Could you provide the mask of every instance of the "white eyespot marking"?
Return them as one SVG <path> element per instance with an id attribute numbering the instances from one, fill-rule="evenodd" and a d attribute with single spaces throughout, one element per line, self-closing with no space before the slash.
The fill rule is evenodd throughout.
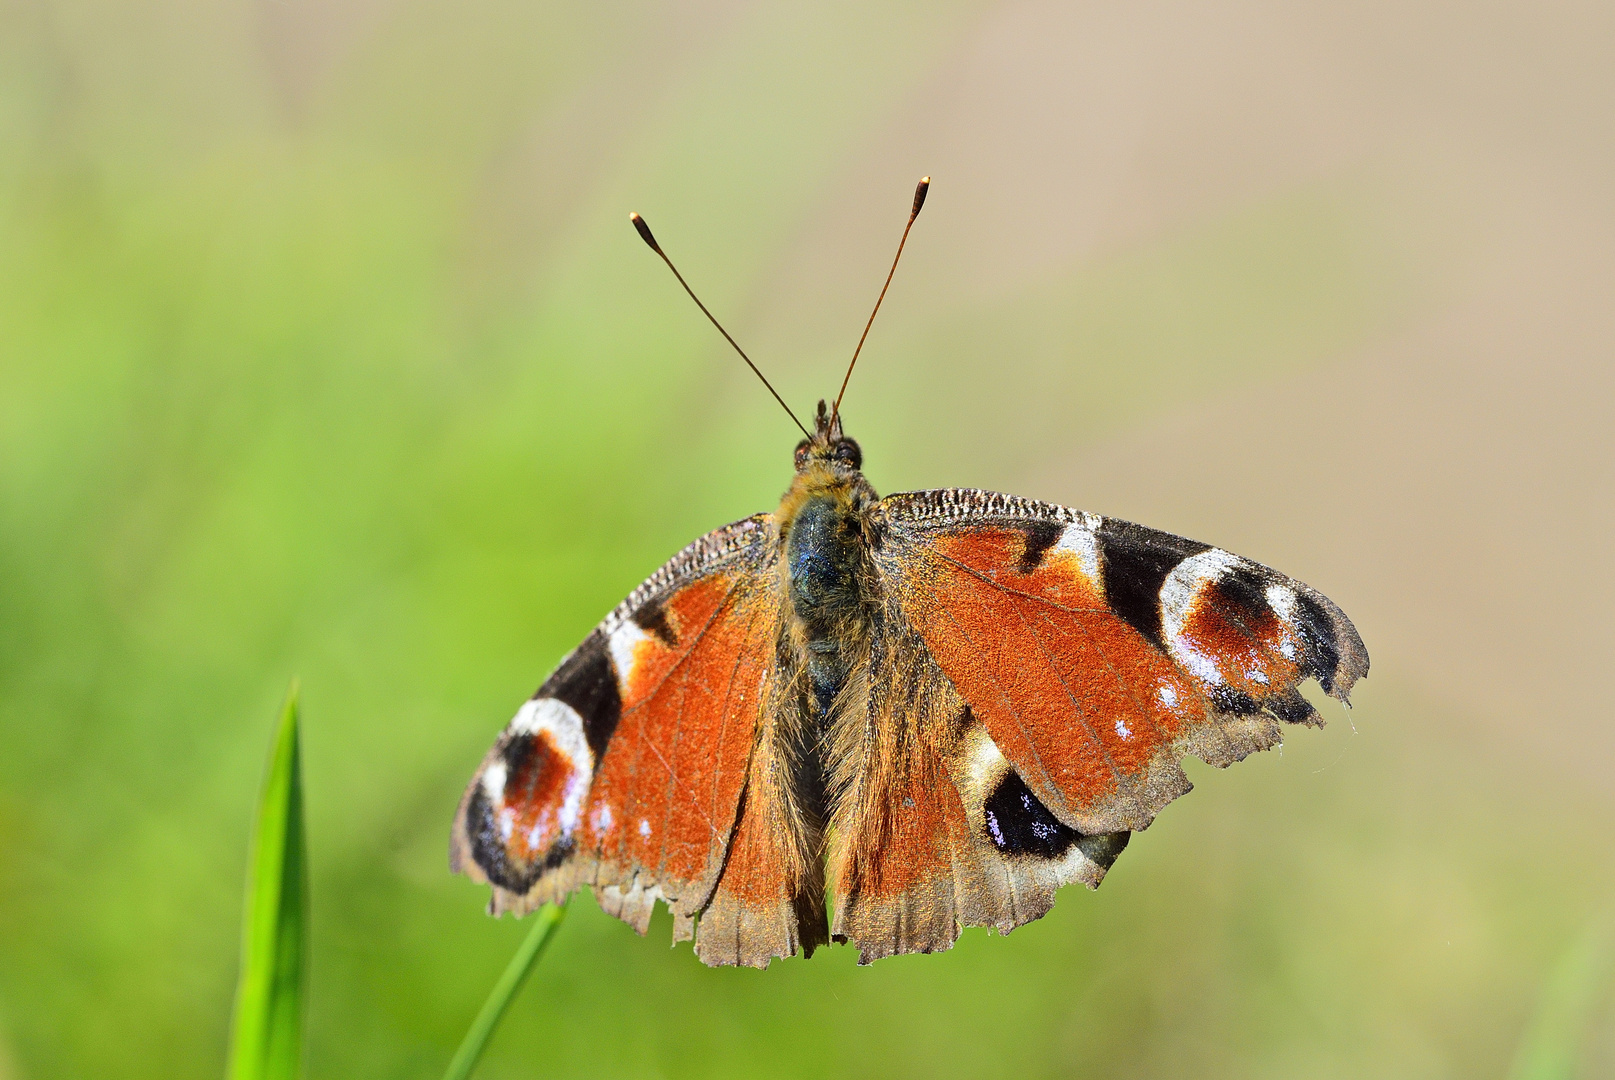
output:
<path id="1" fill-rule="evenodd" d="M 1269 586 L 1265 591 L 1265 595 L 1268 602 L 1281 618 L 1287 622 L 1292 620 L 1297 606 L 1297 600 L 1295 594 L 1289 587 L 1280 583 L 1276 583 Z"/>
<path id="2" fill-rule="evenodd" d="M 1178 694 L 1176 688 L 1168 684 L 1163 684 L 1158 688 L 1157 696 L 1161 703 L 1169 709 L 1173 708 L 1177 705 L 1178 699 Z"/>
<path id="3" fill-rule="evenodd" d="M 514 830 L 515 811 L 503 805 L 504 790 L 508 777 L 508 767 L 502 759 L 497 759 L 484 770 L 481 780 L 481 786 L 485 795 L 494 808 L 494 820 L 501 843 L 507 843 Z"/>
<path id="4" fill-rule="evenodd" d="M 553 826 L 558 828 L 560 837 L 570 837 L 576 829 L 592 779 L 594 765 L 593 756 L 586 737 L 582 717 L 570 706 L 555 698 L 537 698 L 524 703 L 509 726 L 511 731 L 548 742 L 545 749 L 562 759 L 567 772 L 562 788 L 561 804 L 551 820 L 548 808 L 541 812 L 534 836 Z"/>
<path id="5" fill-rule="evenodd" d="M 484 771 L 482 777 L 482 787 L 487 797 L 496 804 L 502 801 L 503 794 L 508 772 L 507 766 L 503 760 L 496 759 Z"/>
<path id="6" fill-rule="evenodd" d="M 1182 636 L 1183 627 L 1196 598 L 1205 587 L 1241 565 L 1242 560 L 1226 551 L 1213 548 L 1181 561 L 1165 579 L 1160 594 L 1163 636 L 1169 651 L 1185 668 L 1207 685 L 1215 686 L 1225 684 L 1227 679 L 1219 668 L 1215 657 L 1197 649 Z"/>
<path id="7" fill-rule="evenodd" d="M 648 635 L 630 619 L 626 619 L 611 632 L 608 638 L 608 646 L 620 686 L 626 689 L 633 664 L 635 651 L 638 644 L 647 639 Z"/>
<path id="8" fill-rule="evenodd" d="M 1067 526 L 1051 551 L 1068 553 L 1074 556 L 1082 573 L 1096 586 L 1100 581 L 1099 557 L 1097 537 L 1098 519 L 1085 515 L 1084 520 Z"/>
<path id="9" fill-rule="evenodd" d="M 1297 656 L 1297 645 L 1290 629 L 1294 624 L 1298 602 L 1294 591 L 1286 585 L 1276 583 L 1266 588 L 1265 595 L 1268 603 L 1279 616 L 1282 629 L 1279 651 L 1288 660 L 1295 660 Z"/>
<path id="10" fill-rule="evenodd" d="M 613 818 L 610 805 L 602 804 L 595 813 L 592 820 L 593 829 L 597 834 L 604 835 L 610 832 Z"/>
<path id="11" fill-rule="evenodd" d="M 1123 720 L 1119 719 L 1115 721 L 1115 729 L 1118 735 L 1124 739 L 1130 738 L 1131 732 Z"/>
<path id="12" fill-rule="evenodd" d="M 648 838 L 651 833 L 651 828 L 648 819 L 641 819 L 638 828 L 639 835 L 643 838 Z"/>

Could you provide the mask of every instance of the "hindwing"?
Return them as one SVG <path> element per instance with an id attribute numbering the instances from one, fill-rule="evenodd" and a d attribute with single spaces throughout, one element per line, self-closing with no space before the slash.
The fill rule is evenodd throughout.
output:
<path id="1" fill-rule="evenodd" d="M 839 766 L 835 840 L 829 860 L 835 892 L 835 938 L 856 945 L 862 963 L 900 953 L 942 951 L 952 946 L 964 925 L 991 926 L 1004 933 L 1049 911 L 1058 887 L 1077 880 L 1096 887 L 1129 838 L 1127 832 L 1087 834 L 1062 824 L 1027 791 L 977 715 L 934 659 L 894 596 L 887 597 L 867 667 L 867 693 L 853 697 L 840 719 L 835 751 Z"/>

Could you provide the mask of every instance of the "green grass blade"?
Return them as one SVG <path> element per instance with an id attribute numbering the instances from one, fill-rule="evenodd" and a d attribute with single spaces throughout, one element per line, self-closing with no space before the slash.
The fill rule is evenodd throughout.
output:
<path id="1" fill-rule="evenodd" d="M 1558 963 L 1543 991 L 1536 1011 L 1518 1047 L 1509 1080 L 1573 1080 L 1577 1077 L 1591 1015 L 1615 978 L 1615 916 L 1596 919 Z"/>
<path id="2" fill-rule="evenodd" d="M 288 1080 L 299 1074 L 306 974 L 307 876 L 300 752 L 298 691 L 294 683 L 282 714 L 258 805 L 245 904 L 241 962 L 227 1080 Z"/>
<path id="3" fill-rule="evenodd" d="M 444 1074 L 444 1080 L 463 1080 L 471 1074 L 494 1030 L 564 917 L 566 905 L 547 905 L 534 916 L 534 925 L 509 963 L 467 1033 Z"/>

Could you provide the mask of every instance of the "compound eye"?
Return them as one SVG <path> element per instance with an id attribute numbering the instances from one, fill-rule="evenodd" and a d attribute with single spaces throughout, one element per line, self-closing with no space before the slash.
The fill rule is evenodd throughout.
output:
<path id="1" fill-rule="evenodd" d="M 804 440 L 795 448 L 794 459 L 795 465 L 798 469 L 802 467 L 807 460 L 809 453 L 810 445 L 808 441 Z"/>
<path id="2" fill-rule="evenodd" d="M 844 440 L 837 443 L 833 451 L 836 459 L 857 468 L 861 465 L 861 450 L 853 440 Z"/>

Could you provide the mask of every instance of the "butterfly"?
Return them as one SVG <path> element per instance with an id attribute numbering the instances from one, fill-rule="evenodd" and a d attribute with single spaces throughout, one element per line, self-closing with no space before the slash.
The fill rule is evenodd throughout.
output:
<path id="1" fill-rule="evenodd" d="M 1216 547 L 1114 519 L 1012 495 L 963 488 L 878 495 L 863 475 L 861 447 L 843 432 L 839 395 L 795 448 L 793 480 L 778 507 L 703 535 L 647 578 L 570 653 L 505 728 L 467 787 L 452 828 L 451 867 L 493 887 L 489 911 L 524 913 L 589 885 L 602 908 L 645 934 L 656 901 L 671 909 L 674 941 L 689 939 L 705 964 L 758 966 L 833 942 L 854 944 L 863 963 L 896 954 L 947 950 L 967 925 L 1007 932 L 1048 912 L 1062 884 L 1098 885 L 1134 833 L 1191 786 L 1179 763 L 1188 755 L 1220 768 L 1281 742 L 1281 724 L 1323 724 L 1298 687 L 1308 678 L 1341 702 L 1370 665 L 1361 637 L 1339 607 L 1304 583 Z M 634 226 L 695 298 L 638 214 Z M 898 256 L 924 200 L 929 179 L 920 181 Z"/>

